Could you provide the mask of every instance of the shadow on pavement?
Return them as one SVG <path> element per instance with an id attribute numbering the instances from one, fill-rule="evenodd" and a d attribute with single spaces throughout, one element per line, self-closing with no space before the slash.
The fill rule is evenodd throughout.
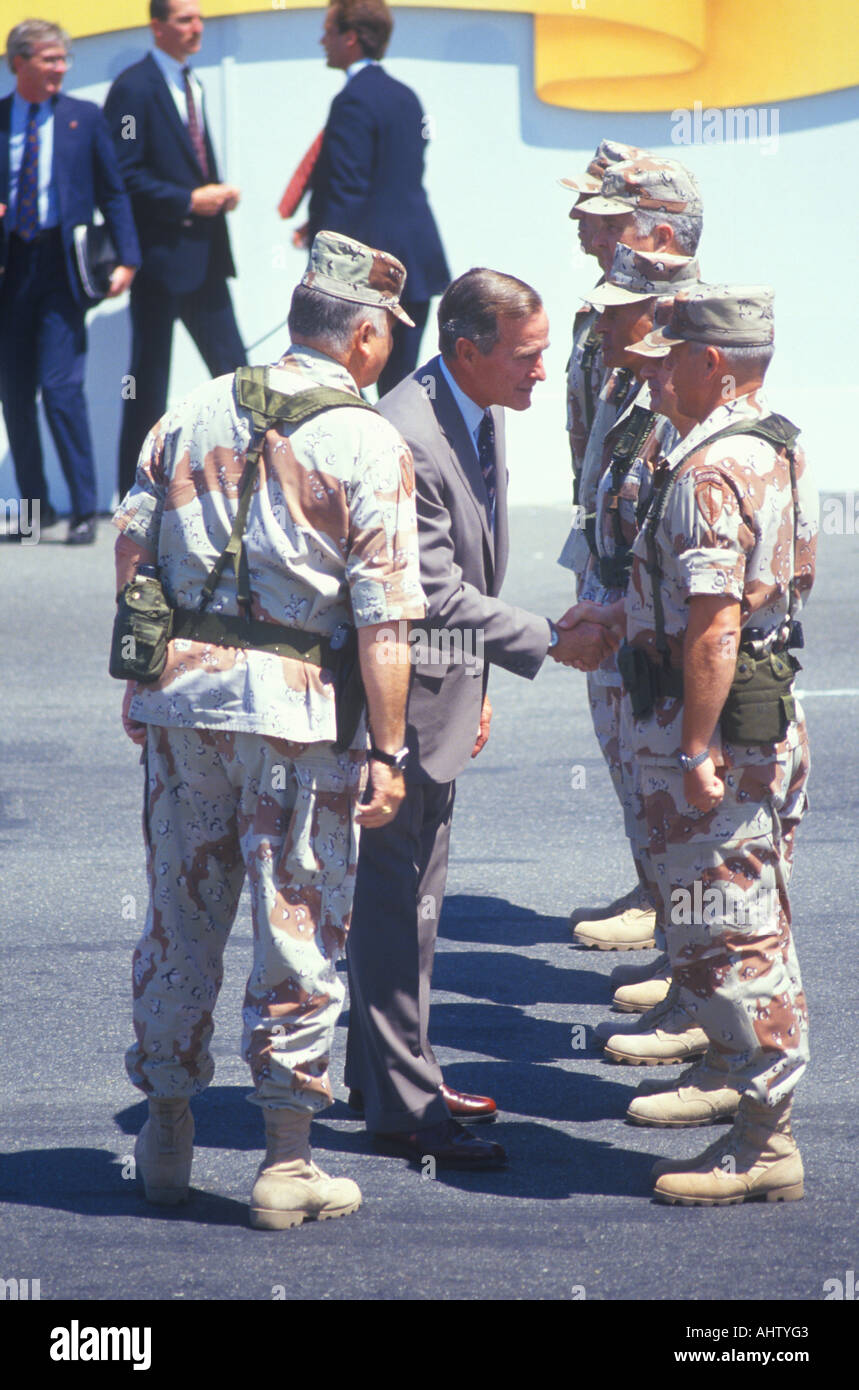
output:
<path id="1" fill-rule="evenodd" d="M 478 895 L 453 894 L 445 897 L 439 927 L 439 938 L 465 942 L 502 943 L 511 946 L 540 944 L 546 942 L 556 942 L 570 938 L 566 919 L 549 917 L 512 903 L 505 899 Z"/>
<path id="2" fill-rule="evenodd" d="M 609 1007 L 611 992 L 604 975 L 592 969 L 561 968 L 543 960 L 525 957 L 515 952 L 485 951 L 438 952 L 435 959 L 432 988 L 505 1003 L 529 1004 L 548 1003 Z"/>
<path id="3" fill-rule="evenodd" d="M 122 1216 L 210 1225 L 248 1226 L 248 1209 L 245 1203 L 192 1188 L 189 1202 L 178 1207 L 156 1206 L 147 1203 L 137 1179 L 123 1178 L 123 1162 L 103 1150 L 63 1148 L 25 1151 L 5 1155 L 4 1163 L 3 1199 L 8 1203 L 71 1212 L 89 1216 Z"/>
<path id="4" fill-rule="evenodd" d="M 509 1165 L 506 1169 L 478 1171 L 438 1168 L 433 1181 L 462 1190 L 524 1199 L 563 1200 L 576 1193 L 625 1196 L 650 1195 L 649 1173 L 656 1157 L 609 1144 L 570 1136 L 555 1128 L 532 1122 L 505 1125 L 503 1121 L 480 1128 L 481 1135 L 501 1143 L 508 1153 Z M 315 1150 L 351 1154 L 375 1154 L 370 1136 L 360 1129 L 345 1132 L 322 1123 L 315 1125 L 313 1140 Z M 378 1161 L 417 1171 L 420 1165 L 403 1158 L 379 1156 Z"/>

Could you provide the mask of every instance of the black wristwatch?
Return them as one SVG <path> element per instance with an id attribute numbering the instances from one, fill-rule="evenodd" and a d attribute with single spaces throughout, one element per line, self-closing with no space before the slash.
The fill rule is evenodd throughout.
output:
<path id="1" fill-rule="evenodd" d="M 409 758 L 409 749 L 405 746 L 393 754 L 379 750 L 375 745 L 371 745 L 369 752 L 369 757 L 401 772 L 405 771 Z"/>
<path id="2" fill-rule="evenodd" d="M 689 772 L 695 770 L 704 763 L 710 756 L 709 748 L 705 748 L 697 754 L 693 756 L 687 755 L 681 751 L 678 755 L 678 760 L 684 772 Z"/>

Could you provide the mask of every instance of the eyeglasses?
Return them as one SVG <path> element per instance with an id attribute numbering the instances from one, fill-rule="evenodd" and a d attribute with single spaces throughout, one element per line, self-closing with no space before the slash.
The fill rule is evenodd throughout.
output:
<path id="1" fill-rule="evenodd" d="M 71 68 L 73 64 L 73 57 L 70 52 L 62 55 L 50 56 L 44 56 L 37 54 L 32 56 L 31 61 L 36 62 L 39 66 L 47 68 L 53 68 L 63 66 L 67 68 Z"/>

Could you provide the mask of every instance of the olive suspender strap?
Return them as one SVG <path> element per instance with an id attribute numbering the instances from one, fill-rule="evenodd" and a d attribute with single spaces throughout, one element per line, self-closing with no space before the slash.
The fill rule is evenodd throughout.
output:
<path id="1" fill-rule="evenodd" d="M 601 339 L 594 331 L 594 322 L 589 325 L 584 341 L 580 366 L 583 383 L 583 396 L 586 428 L 588 436 L 592 427 L 595 414 L 595 405 L 592 395 L 590 382 L 591 372 L 594 360 L 601 344 Z M 579 506 L 580 473 L 574 473 L 573 492 L 573 506 Z"/>
<path id="2" fill-rule="evenodd" d="M 620 522 L 619 507 L 619 492 L 631 461 L 637 456 L 656 419 L 656 412 L 636 405 L 632 409 L 621 436 L 612 452 L 609 467 L 612 483 L 612 488 L 607 500 L 607 508 L 611 511 L 615 543 L 618 547 L 629 548 L 624 536 Z"/>
<path id="3" fill-rule="evenodd" d="M 798 498 L 794 448 L 799 431 L 787 418 L 776 414 L 772 414 L 759 421 L 747 421 L 732 425 L 703 441 L 690 452 L 697 452 L 697 448 L 708 447 L 719 440 L 733 436 L 751 435 L 762 439 L 778 451 L 784 450 L 789 463 L 794 519 L 794 537 L 792 575 L 788 595 L 788 618 L 791 625 L 798 602 L 798 581 L 796 573 L 796 557 L 798 518 Z M 671 472 L 658 493 L 649 511 L 643 527 L 648 558 L 646 568 L 651 581 L 657 647 L 666 666 L 668 659 L 668 645 L 666 641 L 660 579 L 662 575 L 655 539 L 655 531 L 662 518 L 669 493 L 682 470 L 679 463 Z"/>
<path id="4" fill-rule="evenodd" d="M 239 501 L 229 540 L 213 565 L 204 584 L 198 611 L 202 613 L 211 600 L 228 560 L 231 562 L 236 581 L 238 603 L 249 616 L 251 599 L 248 565 L 243 536 L 266 432 L 278 422 L 291 426 L 299 425 L 331 408 L 350 407 L 375 410 L 369 402 L 345 390 L 323 387 L 315 387 L 287 395 L 269 386 L 267 367 L 239 368 L 235 374 L 235 392 L 238 405 L 250 411 L 254 431 L 251 444 L 246 453 L 246 464 L 239 487 Z"/>

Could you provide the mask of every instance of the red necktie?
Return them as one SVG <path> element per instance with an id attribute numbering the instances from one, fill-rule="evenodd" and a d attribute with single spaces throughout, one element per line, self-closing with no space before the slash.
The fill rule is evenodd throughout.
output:
<path id="1" fill-rule="evenodd" d="M 307 188 L 321 149 L 324 132 L 320 132 L 301 161 L 291 179 L 283 195 L 278 207 L 281 218 L 288 219 L 295 213 Z"/>
<path id="2" fill-rule="evenodd" d="M 190 67 L 186 65 L 182 70 L 184 82 L 188 121 L 188 131 L 194 150 L 196 158 L 204 177 L 209 178 L 210 174 L 205 144 L 197 114 L 193 91 L 190 78 Z"/>

